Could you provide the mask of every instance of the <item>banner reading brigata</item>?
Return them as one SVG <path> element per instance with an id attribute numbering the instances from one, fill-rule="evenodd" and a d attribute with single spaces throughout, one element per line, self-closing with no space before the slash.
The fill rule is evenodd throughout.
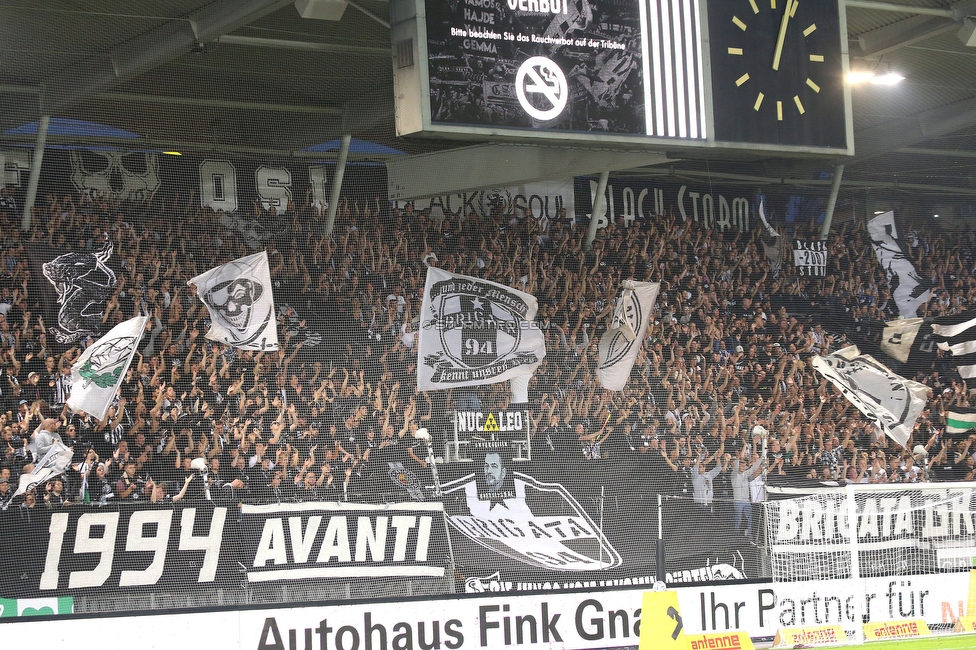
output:
<path id="1" fill-rule="evenodd" d="M 796 498 L 767 502 L 769 544 L 774 576 L 791 578 L 809 571 L 810 562 L 816 562 L 820 578 L 845 577 L 849 571 L 850 539 L 854 528 L 857 534 L 860 572 L 864 576 L 889 576 L 921 569 L 932 572 L 970 567 L 976 552 L 976 520 L 972 517 L 976 503 L 976 491 L 962 484 L 944 484 L 945 488 L 923 487 L 930 484 L 903 484 L 881 491 L 857 493 L 855 497 L 856 524 L 852 524 L 848 515 L 847 494 L 842 488 Z M 837 561 L 828 561 L 824 558 L 831 554 L 837 555 Z"/>

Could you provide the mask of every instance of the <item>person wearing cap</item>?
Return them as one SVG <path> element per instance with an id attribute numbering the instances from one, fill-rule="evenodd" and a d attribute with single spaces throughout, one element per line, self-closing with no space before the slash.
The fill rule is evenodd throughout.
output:
<path id="1" fill-rule="evenodd" d="M 911 459 L 916 479 L 909 482 L 925 482 L 929 481 L 929 476 L 928 453 L 927 449 L 924 445 L 918 444 L 913 447 Z M 909 476 L 906 471 L 906 478 Z"/>
<path id="2" fill-rule="evenodd" d="M 44 395 L 40 383 L 40 375 L 35 371 L 31 371 L 27 376 L 27 381 L 22 385 L 20 394 L 21 398 L 31 403 L 44 399 Z"/>

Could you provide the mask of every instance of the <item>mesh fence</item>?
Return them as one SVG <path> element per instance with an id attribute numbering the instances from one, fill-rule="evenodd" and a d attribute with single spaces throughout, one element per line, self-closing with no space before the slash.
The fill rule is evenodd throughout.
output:
<path id="1" fill-rule="evenodd" d="M 950 218 L 970 216 L 967 196 L 842 188 L 829 237 L 818 242 L 830 181 L 820 177 L 788 186 L 721 170 L 614 175 L 593 250 L 585 246 L 596 180 L 584 177 L 391 203 L 381 157 L 355 145 L 329 231 L 329 199 L 336 174 L 335 151 L 293 158 L 225 151 L 175 155 L 96 141 L 46 150 L 33 212 L 26 229 L 21 221 L 34 154 L 29 148 L 4 144 L 4 188 L 0 194 L 2 399 L 0 548 L 23 561 L 1 575 L 3 597 L 73 595 L 77 612 L 481 592 L 646 584 L 662 578 L 673 584 L 768 577 L 777 563 L 763 534 L 766 486 L 822 487 L 824 483 L 972 480 L 969 435 L 945 433 L 943 410 L 969 407 L 969 396 L 951 358 L 919 336 L 906 363 L 881 351 L 883 323 L 905 313 L 896 289 L 912 282 L 919 316 L 962 313 L 973 299 L 973 231 Z M 431 391 L 417 390 L 419 336 L 431 333 L 473 369 L 497 361 L 505 328 L 456 341 L 424 326 L 421 310 L 429 266 L 502 285 L 537 298 L 535 325 L 546 350 L 530 379 Z M 933 390 L 906 445 L 927 447 L 924 460 L 901 448 L 812 369 L 810 359 L 850 344 Z M 140 315 L 148 317 L 145 333 L 104 417 L 64 408 L 71 391 L 92 378 L 72 379 L 71 366 L 112 327 Z M 623 280 L 661 282 L 652 318 L 623 391 L 606 391 L 597 379 L 598 341 L 611 323 Z M 266 251 L 270 285 L 221 286 L 202 300 L 187 283 L 212 268 Z M 37 429 L 55 431 L 72 453 L 65 472 L 14 497 L 21 477 L 38 465 Z M 206 337 L 220 311 L 232 322 L 274 327 L 281 349 L 247 349 Z M 899 263 L 877 256 L 865 223 L 891 208 Z M 788 561 L 799 573 L 822 575 L 823 565 Z M 655 557 L 659 537 L 668 551 L 662 576 Z M 380 128 L 360 139 L 389 141 Z M 461 316 L 478 308 L 457 298 Z M 167 111 L 154 105 L 124 110 Z"/>

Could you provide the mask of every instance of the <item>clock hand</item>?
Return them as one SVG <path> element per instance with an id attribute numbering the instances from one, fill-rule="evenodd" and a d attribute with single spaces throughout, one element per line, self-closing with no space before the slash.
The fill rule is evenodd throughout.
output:
<path id="1" fill-rule="evenodd" d="M 787 4 L 785 10 L 781 23 L 772 65 L 773 70 L 778 71 L 780 66 L 781 56 L 790 19 L 795 10 L 798 0 L 787 0 Z"/>

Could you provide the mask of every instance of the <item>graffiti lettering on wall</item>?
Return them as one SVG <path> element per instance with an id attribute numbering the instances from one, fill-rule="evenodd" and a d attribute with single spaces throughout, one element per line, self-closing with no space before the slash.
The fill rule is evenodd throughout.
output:
<path id="1" fill-rule="evenodd" d="M 567 180 L 468 191 L 432 197 L 394 201 L 392 206 L 402 212 L 411 206 L 414 212 L 429 210 L 430 217 L 439 220 L 448 214 L 477 215 L 483 217 L 494 215 L 514 215 L 520 212 L 526 213 L 536 220 L 573 219 L 575 214 L 573 181 Z"/>
<path id="2" fill-rule="evenodd" d="M 714 229 L 724 231 L 750 232 L 752 207 L 748 198 L 684 185 L 648 185 L 646 181 L 625 179 L 613 179 L 606 187 L 606 213 L 598 218 L 597 228 L 601 229 L 612 223 L 629 227 L 638 220 L 642 222 L 658 215 L 675 214 L 680 217 L 682 222 L 692 222 L 702 229 Z M 596 199 L 597 181 L 589 180 L 589 205 L 586 211 L 591 212 Z"/>

